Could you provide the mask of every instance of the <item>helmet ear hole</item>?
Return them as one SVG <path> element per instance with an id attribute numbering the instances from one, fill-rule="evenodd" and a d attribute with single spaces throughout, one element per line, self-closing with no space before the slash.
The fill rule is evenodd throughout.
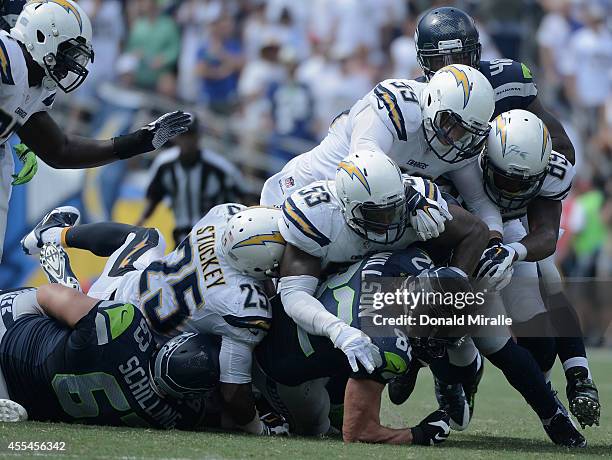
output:
<path id="1" fill-rule="evenodd" d="M 44 34 L 41 30 L 37 30 L 37 39 L 39 43 L 44 43 L 46 40 L 46 38 Z"/>

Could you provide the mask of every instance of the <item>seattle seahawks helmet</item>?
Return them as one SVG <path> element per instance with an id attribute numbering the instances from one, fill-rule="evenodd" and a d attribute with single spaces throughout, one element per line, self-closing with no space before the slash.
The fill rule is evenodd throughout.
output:
<path id="1" fill-rule="evenodd" d="M 485 191 L 491 200 L 504 210 L 517 210 L 526 206 L 539 192 L 542 187 L 548 171 L 548 167 L 552 149 L 552 141 L 546 125 L 535 115 L 528 111 L 516 109 L 501 114 L 491 122 L 491 130 L 488 137 L 487 148 L 483 153 L 481 161 Z"/>
<path id="2" fill-rule="evenodd" d="M 92 27 L 89 19 L 81 7 L 71 0 L 30 0 L 24 7 L 10 33 L 13 38 L 22 43 L 35 62 L 44 69 L 46 76 L 43 82 L 47 87 L 56 86 L 66 93 L 73 91 L 83 83 L 88 74 L 87 66 L 89 62 L 94 60 L 94 53 L 92 47 Z"/>
<path id="3" fill-rule="evenodd" d="M 494 113 L 495 105 L 493 88 L 485 76 L 477 70 L 465 65 L 455 64 L 444 67 L 435 73 L 422 92 L 420 102 L 422 114 L 424 135 L 429 147 L 440 160 L 449 163 L 456 163 L 479 155 L 486 141 L 490 127 L 488 123 Z"/>
<path id="4" fill-rule="evenodd" d="M 386 244 L 399 240 L 407 227 L 406 196 L 399 166 L 381 151 L 357 151 L 340 162 L 337 169 L 335 182 L 337 194 L 342 206 L 343 215 L 350 228 L 365 239 Z"/>
<path id="5" fill-rule="evenodd" d="M 479 35 L 472 17 L 458 8 L 452 7 L 441 7 L 426 12 L 419 20 L 415 33 L 415 40 L 417 51 L 417 59 L 427 79 L 431 78 L 438 69 L 450 64 L 464 64 L 478 69 L 481 55 L 481 45 L 479 41 Z"/>
<path id="6" fill-rule="evenodd" d="M 254 206 L 239 212 L 233 216 L 228 222 L 222 238 L 222 252 L 227 263 L 240 272 L 259 280 L 263 280 L 269 277 L 274 277 L 285 249 L 286 242 L 280 233 L 278 226 L 278 220 L 282 218 L 282 212 L 276 208 L 260 206 Z"/>
<path id="7" fill-rule="evenodd" d="M 220 376 L 219 361 L 220 339 L 216 336 L 194 333 L 184 333 L 171 339 L 160 349 L 154 360 L 152 374 L 154 389 L 162 396 L 168 396 L 180 399 L 196 398 L 205 394 L 212 390 L 218 385 Z"/>

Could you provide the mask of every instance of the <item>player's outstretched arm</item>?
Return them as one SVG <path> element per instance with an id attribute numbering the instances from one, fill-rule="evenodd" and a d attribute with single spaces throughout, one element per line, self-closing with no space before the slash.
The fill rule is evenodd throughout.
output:
<path id="1" fill-rule="evenodd" d="M 565 130 L 559 120 L 553 115 L 543 106 L 537 97 L 527 108 L 527 110 L 533 113 L 541 119 L 549 130 L 555 151 L 563 154 L 568 161 L 575 165 L 575 149 Z"/>
<path id="2" fill-rule="evenodd" d="M 81 292 L 58 284 L 50 284 L 39 287 L 37 291 L 37 300 L 42 309 L 47 315 L 60 321 L 73 328 L 100 300 L 89 297 Z"/>
<path id="3" fill-rule="evenodd" d="M 530 261 L 540 261 L 550 256 L 555 252 L 557 243 L 562 209 L 562 202 L 557 200 L 552 200 L 544 198 L 536 198 L 529 204 L 528 209 L 529 232 L 519 243 L 525 247 L 526 253 L 523 260 Z"/>
<path id="4" fill-rule="evenodd" d="M 46 163 L 55 168 L 80 168 L 95 167 L 151 151 L 161 147 L 169 140 L 186 131 L 191 121 L 191 115 L 180 111 L 176 111 L 164 115 L 148 125 L 132 133 L 107 140 L 98 140 L 65 134 L 47 112 L 40 112 L 33 115 L 18 131 L 19 137 Z"/>
<path id="5" fill-rule="evenodd" d="M 447 438 L 450 432 L 449 417 L 447 413 L 441 410 L 435 411 L 413 428 L 393 429 L 380 425 L 381 395 L 384 387 L 382 383 L 369 379 L 358 379 L 350 378 L 347 383 L 344 402 L 343 436 L 344 442 L 361 442 L 378 443 L 432 445 L 441 443 Z"/>
<path id="6" fill-rule="evenodd" d="M 402 444 L 410 444 L 412 440 L 411 428 L 393 429 L 382 426 L 380 422 L 381 395 L 384 388 L 384 384 L 368 379 L 358 379 L 350 378 L 347 383 L 344 402 L 343 435 L 344 442 L 360 442 Z"/>

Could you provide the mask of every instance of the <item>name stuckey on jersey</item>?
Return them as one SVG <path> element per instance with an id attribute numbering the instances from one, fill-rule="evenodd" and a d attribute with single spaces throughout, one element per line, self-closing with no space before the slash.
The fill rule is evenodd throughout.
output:
<path id="1" fill-rule="evenodd" d="M 204 280 L 206 284 L 206 288 L 208 288 L 225 284 L 222 270 L 219 265 L 219 262 L 215 253 L 215 227 L 211 225 L 197 229 L 196 236 L 196 241 L 200 264 L 201 264 Z"/>

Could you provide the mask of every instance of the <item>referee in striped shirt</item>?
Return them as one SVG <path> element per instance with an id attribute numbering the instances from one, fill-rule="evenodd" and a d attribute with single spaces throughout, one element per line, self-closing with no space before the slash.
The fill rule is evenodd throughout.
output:
<path id="1" fill-rule="evenodd" d="M 175 146 L 160 153 L 152 164 L 150 172 L 150 180 L 146 193 L 146 203 L 144 212 L 136 225 L 142 226 L 162 200 L 168 198 L 175 218 L 174 240 L 177 245 L 189 234 L 192 227 L 213 207 L 219 204 L 230 202 L 241 202 L 248 197 L 248 191 L 244 185 L 244 180 L 238 168 L 220 155 L 206 148 L 200 148 L 200 132 L 198 120 L 196 118 L 187 132 L 173 139 Z"/>

